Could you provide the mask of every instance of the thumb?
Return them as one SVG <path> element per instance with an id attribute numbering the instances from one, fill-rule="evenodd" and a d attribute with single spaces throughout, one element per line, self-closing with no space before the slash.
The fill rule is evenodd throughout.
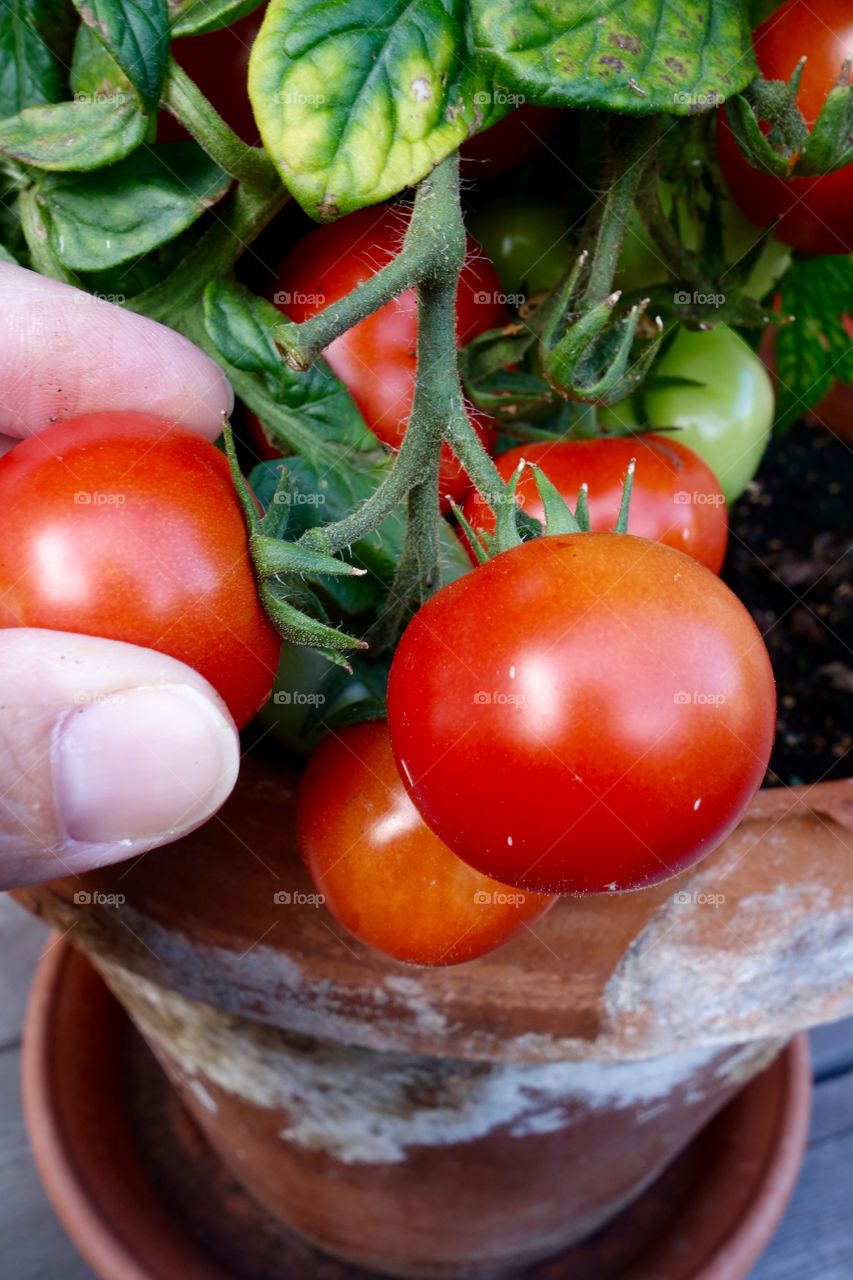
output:
<path id="1" fill-rule="evenodd" d="M 0 631 L 0 888 L 10 888 L 125 859 L 180 837 L 205 822 L 227 798 L 237 778 L 240 739 L 221 698 L 199 674 L 175 659 L 148 649 L 89 636 L 24 628 Z"/>

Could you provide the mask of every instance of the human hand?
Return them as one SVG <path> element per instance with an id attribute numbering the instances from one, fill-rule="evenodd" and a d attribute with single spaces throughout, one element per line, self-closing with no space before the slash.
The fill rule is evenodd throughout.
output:
<path id="1" fill-rule="evenodd" d="M 0 631 L 0 888 L 10 888 L 127 858 L 172 840 L 202 824 L 224 802 L 236 779 L 240 754 L 236 729 L 220 697 L 196 671 L 165 655 L 133 645 L 65 632 L 13 628 Z M 234 400 L 226 378 L 214 363 L 187 340 L 161 325 L 16 266 L 0 262 L 0 454 L 60 418 L 106 409 L 144 411 L 174 420 L 212 440 L 219 435 Z"/>

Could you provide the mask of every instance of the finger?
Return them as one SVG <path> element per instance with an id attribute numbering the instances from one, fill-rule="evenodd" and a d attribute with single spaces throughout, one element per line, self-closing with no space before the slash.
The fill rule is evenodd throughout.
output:
<path id="1" fill-rule="evenodd" d="M 0 889 L 78 872 L 135 855 L 180 837 L 205 822 L 227 798 L 236 779 L 240 757 L 237 731 L 220 698 L 200 675 L 169 656 L 125 643 L 47 630 L 9 629 L 0 635 Z"/>
<path id="2" fill-rule="evenodd" d="M 217 365 L 192 343 L 167 327 L 73 288 L 11 264 L 0 262 L 0 434 L 17 437 L 39 432 L 53 420 L 101 410 L 135 410 L 173 419 L 212 439 L 222 431 L 223 420 L 234 406 L 229 383 Z"/>

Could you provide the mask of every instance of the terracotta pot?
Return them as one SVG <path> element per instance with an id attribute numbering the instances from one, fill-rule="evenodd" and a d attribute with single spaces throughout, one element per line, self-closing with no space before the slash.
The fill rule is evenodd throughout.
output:
<path id="1" fill-rule="evenodd" d="M 66 943 L 56 941 L 40 964 L 29 1006 L 24 1045 L 24 1106 L 37 1163 L 53 1204 L 85 1258 L 103 1280 L 235 1280 L 239 1276 L 274 1276 L 284 1280 L 355 1280 L 355 1271 L 322 1256 L 279 1228 L 231 1183 L 176 1102 L 119 1008 L 89 964 Z M 806 1043 L 802 1036 L 704 1130 L 668 1172 L 607 1230 L 528 1274 L 531 1280 L 661 1280 L 737 1280 L 750 1269 L 775 1228 L 794 1183 L 807 1136 L 810 1075 Z M 544 1195 L 570 1212 L 577 1195 L 572 1164 L 566 1163 Z M 353 1119 L 374 1146 L 390 1136 L 387 1115 L 382 1129 L 372 1134 L 351 1108 L 348 1140 L 353 1141 Z M 464 1185 L 445 1226 L 454 1226 L 463 1208 L 470 1208 L 470 1190 Z M 300 1122 L 333 1131 L 329 1116 L 304 1112 Z M 430 1109 L 423 1095 L 413 1103 L 423 1116 Z M 302 1201 L 316 1186 L 310 1168 Z M 350 1169 L 356 1196 L 364 1192 Z M 496 1176 L 489 1168 L 485 1179 L 494 1186 Z"/>
<path id="2" fill-rule="evenodd" d="M 293 777 L 259 760 L 246 759 L 239 787 L 219 817 L 199 832 L 144 859 L 16 894 L 83 945 L 137 1023 L 224 1163 L 273 1215 L 339 1256 L 396 1276 L 495 1274 L 545 1256 L 594 1229 L 633 1198 L 797 1029 L 853 1010 L 853 906 L 843 851 L 853 852 L 853 783 L 761 793 L 736 832 L 707 861 L 666 886 L 605 899 L 564 900 L 523 938 L 476 962 L 443 971 L 412 970 L 370 952 L 342 933 L 315 901 L 293 845 Z"/>

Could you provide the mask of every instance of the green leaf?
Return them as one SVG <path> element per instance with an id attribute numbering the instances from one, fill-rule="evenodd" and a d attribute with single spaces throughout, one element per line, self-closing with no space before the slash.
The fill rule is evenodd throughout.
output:
<path id="1" fill-rule="evenodd" d="M 853 294 L 853 258 L 841 256 L 796 259 L 781 281 L 782 315 L 792 315 L 794 320 L 776 329 L 775 356 L 778 381 L 777 428 L 784 429 L 795 421 L 810 407 L 819 402 L 835 380 L 847 383 L 853 382 L 853 345 L 842 323 L 842 317 L 850 311 Z"/>
<path id="2" fill-rule="evenodd" d="M 185 0 L 177 8 L 173 7 L 172 37 L 177 37 L 214 31 L 228 26 L 260 7 L 261 0 Z"/>
<path id="3" fill-rule="evenodd" d="M 0 261 L 15 264 L 17 264 L 17 261 L 13 255 L 0 243 Z"/>
<path id="4" fill-rule="evenodd" d="M 14 115 L 28 107 L 61 101 L 67 94 L 65 64 L 70 48 L 70 28 L 67 6 L 60 0 L 3 0 L 0 10 L 0 119 Z"/>
<path id="5" fill-rule="evenodd" d="M 147 121 L 132 99 L 121 99 L 114 102 L 101 101 L 69 102 L 28 108 L 17 115 L 0 122 L 0 152 L 33 166 L 51 171 L 79 171 L 94 170 L 122 159 L 137 147 L 144 137 Z"/>
<path id="6" fill-rule="evenodd" d="M 169 39 L 169 20 L 166 0 L 73 0 L 82 20 L 105 46 L 133 86 L 145 111 L 152 115 L 156 113 L 167 66 Z"/>
<path id="7" fill-rule="evenodd" d="M 377 452 L 377 438 L 369 431 L 348 391 L 321 359 L 307 372 L 295 372 L 286 365 L 275 344 L 275 331 L 282 321 L 281 313 L 271 304 L 232 282 L 213 281 L 205 292 L 205 323 L 209 334 L 224 359 L 235 368 L 261 376 L 269 393 L 288 419 L 296 423 L 303 433 L 307 430 L 318 439 L 361 452 Z M 271 438 L 286 449 L 296 447 L 290 434 L 277 434 L 275 421 L 264 421 Z"/>
<path id="8" fill-rule="evenodd" d="M 374 0 L 271 0 L 250 59 L 249 93 L 265 147 L 275 163 L 286 186 L 310 215 L 323 221 L 382 200 L 418 181 L 470 134 L 494 122 L 509 109 L 505 100 L 498 101 L 466 44 L 468 0 L 393 0 L 378 6 Z"/>
<path id="9" fill-rule="evenodd" d="M 70 77 L 71 88 L 76 101 L 114 100 L 118 97 L 133 98 L 133 90 L 130 82 L 107 49 L 95 36 L 89 28 L 81 24 L 78 28 L 74 46 Z"/>
<path id="10" fill-rule="evenodd" d="M 741 0 L 546 0 L 471 0 L 475 53 L 493 65 L 494 79 L 533 102 L 562 107 L 588 107 L 638 114 L 666 111 L 681 116 L 712 109 L 747 85 L 756 73 L 749 23 Z"/>
<path id="11" fill-rule="evenodd" d="M 232 180 L 193 142 L 181 142 L 148 147 L 119 163 L 92 174 L 50 174 L 40 178 L 37 195 L 47 216 L 51 243 L 58 258 L 66 267 L 77 270 L 100 270 L 134 259 L 175 238 L 225 195 Z"/>

